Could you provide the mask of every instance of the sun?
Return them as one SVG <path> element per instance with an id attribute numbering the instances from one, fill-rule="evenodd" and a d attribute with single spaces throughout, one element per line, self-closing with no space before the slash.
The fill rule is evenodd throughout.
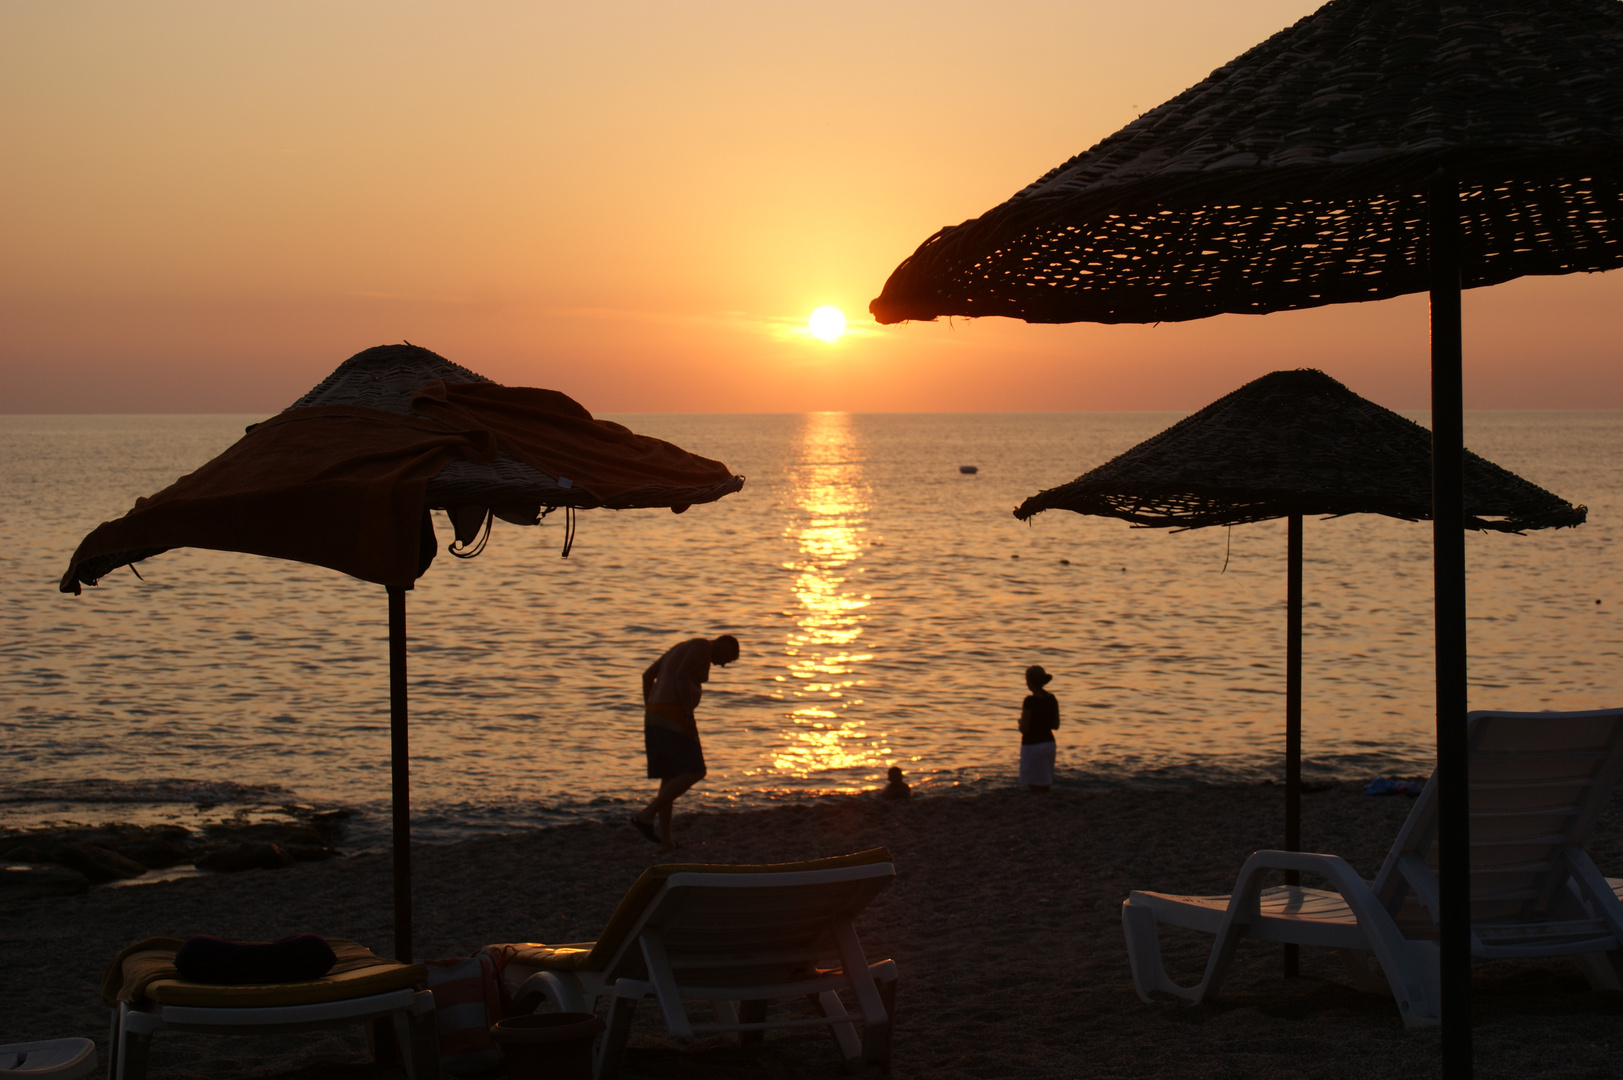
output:
<path id="1" fill-rule="evenodd" d="M 815 336 L 825 341 L 831 342 L 840 337 L 846 330 L 846 320 L 840 309 L 830 306 L 823 306 L 811 313 L 808 323 L 809 331 Z"/>

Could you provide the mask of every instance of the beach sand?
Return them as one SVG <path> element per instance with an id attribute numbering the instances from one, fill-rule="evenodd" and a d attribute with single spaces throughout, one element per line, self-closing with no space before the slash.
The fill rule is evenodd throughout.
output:
<path id="1" fill-rule="evenodd" d="M 1219 1002 L 1197 1008 L 1143 1005 L 1132 992 L 1118 908 L 1130 888 L 1226 893 L 1247 853 L 1278 844 L 1284 798 L 1276 786 L 1165 791 L 1004 793 L 886 803 L 870 797 L 678 818 L 681 861 L 773 863 L 888 846 L 899 876 L 858 924 L 870 958 L 893 957 L 900 970 L 893 1075 L 904 1078 L 1089 1077 L 1381 1078 L 1437 1075 L 1438 1034 L 1406 1031 L 1390 998 L 1356 992 L 1342 981 L 1334 954 L 1307 950 L 1300 979 L 1282 979 L 1278 946 L 1244 944 Z M 0 912 L 0 1042 L 93 1035 L 104 1055 L 108 1014 L 97 997 L 101 969 L 121 946 L 144 936 L 209 934 L 263 940 L 305 930 L 359 940 L 386 954 L 392 941 L 389 859 L 382 854 L 124 888 L 95 887 L 88 895 L 11 904 Z M 590 941 L 636 875 L 662 855 L 630 827 L 584 823 L 415 851 L 416 942 L 422 957 L 456 956 L 499 941 Z M 1565 961 L 1479 963 L 1474 976 L 1478 1077 L 1616 1077 L 1623 1073 L 1623 993 L 1593 991 Z M 152 1077 L 355 1078 L 372 1075 L 359 1034 L 321 1033 L 278 1038 L 160 1034 L 155 1040 Z M 834 1077 L 840 1074 L 831 1038 L 821 1031 L 769 1035 L 765 1042 L 742 1050 L 721 1038 L 686 1044 L 667 1038 L 651 1003 L 639 1011 L 626 1064 L 627 1077 Z M 1373 875 L 1411 802 L 1362 796 L 1351 784 L 1304 797 L 1304 847 L 1341 854 L 1364 876 Z M 1197 980 L 1210 939 L 1165 930 L 1162 940 L 1175 978 Z M 1591 850 L 1604 873 L 1623 874 L 1623 801 L 1615 801 Z"/>

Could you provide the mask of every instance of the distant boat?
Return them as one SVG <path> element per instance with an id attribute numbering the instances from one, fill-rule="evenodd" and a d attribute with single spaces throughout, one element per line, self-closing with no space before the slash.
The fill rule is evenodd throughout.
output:
<path id="1" fill-rule="evenodd" d="M 959 468 L 960 473 L 967 475 L 976 474 L 978 471 L 978 466 L 972 465 L 961 465 Z"/>

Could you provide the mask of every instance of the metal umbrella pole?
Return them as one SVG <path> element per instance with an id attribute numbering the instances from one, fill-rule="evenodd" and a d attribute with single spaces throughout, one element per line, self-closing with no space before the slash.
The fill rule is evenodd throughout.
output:
<path id="1" fill-rule="evenodd" d="M 389 601 L 389 638 L 391 730 L 392 829 L 395 959 L 405 963 L 412 961 L 412 919 L 410 809 L 410 773 L 405 588 L 398 586 L 387 586 Z"/>
<path id="2" fill-rule="evenodd" d="M 1454 177 L 1440 172 L 1428 190 L 1432 374 L 1433 486 L 1437 771 L 1439 807 L 1439 873 L 1443 1073 L 1445 1080 L 1464 1080 L 1472 1075 L 1469 778 L 1465 719 L 1467 708 L 1466 572 L 1463 527 L 1463 401 L 1459 197 Z"/>
<path id="3" fill-rule="evenodd" d="M 1299 513 L 1288 515 L 1286 715 L 1286 777 L 1285 850 L 1300 851 L 1302 719 L 1302 674 L 1303 516 Z M 1284 974 L 1288 977 L 1297 976 L 1299 967 L 1299 947 L 1293 943 L 1284 946 Z M 1300 885 L 1300 872 L 1292 870 L 1285 873 L 1286 885 Z"/>

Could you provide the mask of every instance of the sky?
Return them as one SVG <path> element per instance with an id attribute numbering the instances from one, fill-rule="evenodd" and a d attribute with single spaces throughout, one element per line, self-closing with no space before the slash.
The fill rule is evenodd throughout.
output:
<path id="1" fill-rule="evenodd" d="M 559 388 L 596 412 L 1192 410 L 1273 369 L 1316 366 L 1392 409 L 1425 409 L 1429 398 L 1426 297 L 1154 326 L 1035 326 L 999 318 L 877 327 L 866 312 L 891 270 L 937 228 L 973 217 L 1317 6 L 1312 0 L 1069 0 L 1046 2 L 410 2 L 143 3 L 7 0 L 0 17 L 0 413 L 265 413 L 286 407 L 346 357 L 369 346 L 408 339 L 501 382 Z M 1623 273 L 1520 280 L 1465 295 L 1465 404 L 1475 408 L 1623 408 Z M 832 343 L 809 335 L 806 317 L 823 304 L 841 308 L 851 329 Z"/>

